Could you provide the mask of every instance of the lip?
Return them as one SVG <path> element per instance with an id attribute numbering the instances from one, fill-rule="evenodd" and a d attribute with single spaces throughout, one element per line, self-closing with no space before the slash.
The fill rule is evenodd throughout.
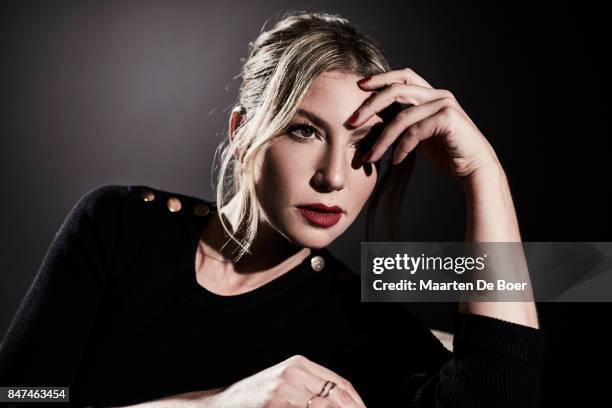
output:
<path id="1" fill-rule="evenodd" d="M 337 206 L 330 207 L 320 203 L 310 204 L 297 207 L 301 214 L 310 222 L 317 226 L 328 228 L 336 224 L 340 219 L 342 215 L 342 209 Z"/>
<path id="2" fill-rule="evenodd" d="M 332 206 L 328 206 L 322 203 L 314 203 L 310 204 L 307 204 L 298 206 L 298 208 L 311 208 L 322 212 L 326 212 L 339 213 L 343 212 L 342 208 L 336 205 Z"/>

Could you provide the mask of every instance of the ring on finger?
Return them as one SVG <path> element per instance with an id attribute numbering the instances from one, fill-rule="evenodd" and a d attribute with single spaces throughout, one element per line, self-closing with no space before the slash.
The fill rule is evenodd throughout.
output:
<path id="1" fill-rule="evenodd" d="M 327 380 L 323 386 L 321 390 L 317 395 L 326 398 L 330 395 L 331 391 L 336 385 L 336 383 L 332 381 L 328 380 Z M 328 389 L 327 386 L 331 384 L 331 385 Z"/>

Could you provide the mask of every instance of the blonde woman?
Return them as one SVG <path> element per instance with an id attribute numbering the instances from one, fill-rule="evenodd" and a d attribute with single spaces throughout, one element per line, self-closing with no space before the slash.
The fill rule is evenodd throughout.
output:
<path id="1" fill-rule="evenodd" d="M 380 46 L 341 17 L 322 13 L 291 12 L 253 41 L 243 67 L 240 94 L 230 117 L 228 137 L 218 150 L 218 186 L 215 202 L 148 186 L 104 185 L 87 192 L 72 209 L 54 239 L 36 277 L 12 323 L 0 351 L 0 386 L 69 386 L 72 406 L 205 407 L 511 407 L 536 407 L 545 335 L 539 328 L 534 303 L 462 303 L 455 317 L 454 352 L 447 351 L 422 322 L 397 303 L 360 303 L 359 278 L 325 248 L 345 232 L 370 199 L 367 236 L 371 236 L 374 211 L 383 192 L 389 192 L 386 219 L 394 225 L 416 153 L 433 162 L 465 188 L 468 213 L 466 241 L 521 241 L 505 173 L 490 145 L 449 90 L 436 89 L 410 68 L 391 70 Z M 381 158 L 388 152 L 391 162 L 387 167 Z"/>

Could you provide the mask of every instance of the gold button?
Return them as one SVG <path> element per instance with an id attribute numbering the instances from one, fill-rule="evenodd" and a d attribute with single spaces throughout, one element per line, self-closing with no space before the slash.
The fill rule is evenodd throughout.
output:
<path id="1" fill-rule="evenodd" d="M 325 264 L 323 257 L 319 256 L 314 256 L 311 260 L 311 266 L 314 271 L 320 272 L 324 268 Z"/>
<path id="2" fill-rule="evenodd" d="M 142 190 L 141 188 L 140 194 L 144 201 L 147 202 L 153 201 L 155 199 L 155 195 L 153 191 L 149 189 L 145 188 L 143 188 Z"/>
<path id="3" fill-rule="evenodd" d="M 167 201 L 167 206 L 170 212 L 177 212 L 181 210 L 182 206 L 182 205 L 179 199 L 175 197 L 170 197 Z"/>
<path id="4" fill-rule="evenodd" d="M 193 211 L 195 215 L 201 216 L 205 216 L 209 214 L 210 210 L 209 206 L 205 203 L 199 203 L 194 206 Z"/>

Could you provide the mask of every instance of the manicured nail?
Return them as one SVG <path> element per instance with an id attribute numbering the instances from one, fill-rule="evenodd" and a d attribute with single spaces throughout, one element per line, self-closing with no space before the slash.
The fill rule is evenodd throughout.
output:
<path id="1" fill-rule="evenodd" d="M 349 119 L 349 123 L 353 124 L 356 123 L 359 116 L 359 112 L 357 111 L 352 114 L 352 115 Z"/>
<path id="2" fill-rule="evenodd" d="M 373 153 L 374 152 L 370 150 L 370 151 L 367 152 L 363 157 L 363 161 L 369 161 L 372 157 Z"/>
<path id="3" fill-rule="evenodd" d="M 371 79 L 371 76 L 368 76 L 358 81 L 358 85 L 361 86 L 365 84 L 365 83 Z"/>

